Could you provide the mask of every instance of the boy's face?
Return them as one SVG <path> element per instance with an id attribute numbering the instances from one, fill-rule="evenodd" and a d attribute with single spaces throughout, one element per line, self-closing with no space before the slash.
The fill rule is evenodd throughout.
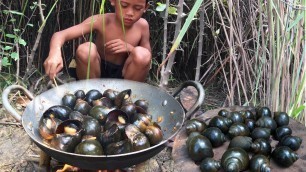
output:
<path id="1" fill-rule="evenodd" d="M 117 17 L 121 22 L 121 16 L 123 19 L 124 25 L 128 27 L 131 26 L 140 19 L 143 14 L 147 9 L 148 7 L 148 3 L 147 5 L 146 0 L 111 0 L 111 4 L 115 7 L 115 12 Z M 122 17 L 121 15 L 121 11 L 122 9 Z M 121 10 L 120 8 L 120 3 L 121 4 Z"/>

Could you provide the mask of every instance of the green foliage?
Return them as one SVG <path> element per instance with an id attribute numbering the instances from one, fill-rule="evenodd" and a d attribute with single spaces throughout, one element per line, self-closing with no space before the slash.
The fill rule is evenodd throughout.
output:
<path id="1" fill-rule="evenodd" d="M 26 47 L 27 43 L 22 37 L 22 32 L 20 32 L 26 28 L 17 28 L 18 24 L 16 19 L 21 19 L 21 17 L 24 17 L 24 13 L 14 10 L 7 9 L 9 10 L 4 10 L 2 11 L 3 17 L 7 19 L 5 23 L 1 23 L 0 27 L 2 32 L 5 34 L 1 37 L 0 44 L 0 52 L 2 55 L 2 62 L 0 65 L 5 68 L 9 68 L 12 64 L 12 61 L 16 61 L 19 60 L 19 55 L 17 51 L 17 47 L 18 48 Z M 27 25 L 30 26 L 30 23 Z M 20 18 L 17 17 L 19 16 Z"/>
<path id="2" fill-rule="evenodd" d="M 166 8 L 166 4 L 159 2 L 155 3 L 157 4 L 157 7 L 154 9 L 158 12 L 164 12 Z M 177 15 L 177 8 L 172 6 L 169 6 L 168 13 L 172 15 Z"/>

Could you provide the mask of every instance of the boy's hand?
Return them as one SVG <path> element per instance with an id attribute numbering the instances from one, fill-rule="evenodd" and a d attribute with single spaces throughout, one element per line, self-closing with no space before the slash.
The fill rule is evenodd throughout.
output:
<path id="1" fill-rule="evenodd" d="M 59 48 L 58 50 L 50 52 L 48 58 L 45 60 L 44 65 L 45 71 L 47 75 L 48 75 L 51 80 L 54 79 L 54 78 L 59 71 L 63 68 L 63 60 L 61 55 L 61 51 Z"/>
<path id="2" fill-rule="evenodd" d="M 134 48 L 132 45 L 125 42 L 120 39 L 115 39 L 110 41 L 106 43 L 105 44 L 105 51 L 112 54 L 123 53 L 131 52 Z"/>

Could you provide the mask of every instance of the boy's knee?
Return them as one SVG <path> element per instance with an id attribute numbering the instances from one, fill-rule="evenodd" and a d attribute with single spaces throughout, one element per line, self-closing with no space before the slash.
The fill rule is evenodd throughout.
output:
<path id="1" fill-rule="evenodd" d="M 150 64 L 151 60 L 151 54 L 149 50 L 145 48 L 141 47 L 135 47 L 132 52 L 133 60 L 136 64 L 143 66 L 146 66 Z"/>
<path id="2" fill-rule="evenodd" d="M 91 42 L 88 42 L 84 43 L 78 46 L 77 50 L 76 51 L 76 57 L 81 60 L 87 60 L 87 58 L 89 53 L 90 43 Z M 92 50 L 96 49 L 96 45 L 93 43 L 91 43 L 91 48 Z M 90 52 L 93 56 L 95 52 L 95 51 L 92 51 Z"/>

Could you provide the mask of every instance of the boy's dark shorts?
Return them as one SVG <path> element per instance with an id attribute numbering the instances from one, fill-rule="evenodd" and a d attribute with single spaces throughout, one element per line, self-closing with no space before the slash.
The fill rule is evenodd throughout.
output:
<path id="1" fill-rule="evenodd" d="M 116 78 L 123 79 L 122 73 L 123 65 L 119 65 L 108 62 L 102 59 L 101 60 L 101 69 L 100 67 L 101 71 L 101 78 Z M 77 77 L 76 72 L 76 68 L 69 68 L 69 72 L 68 70 L 70 76 L 76 78 L 76 80 L 80 80 Z"/>
<path id="2" fill-rule="evenodd" d="M 102 59 L 101 60 L 101 78 L 118 78 L 123 79 L 122 73 L 123 65 L 119 65 L 108 62 Z"/>

